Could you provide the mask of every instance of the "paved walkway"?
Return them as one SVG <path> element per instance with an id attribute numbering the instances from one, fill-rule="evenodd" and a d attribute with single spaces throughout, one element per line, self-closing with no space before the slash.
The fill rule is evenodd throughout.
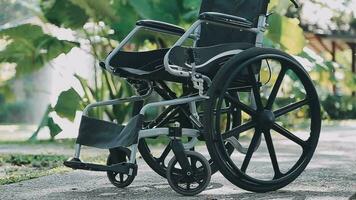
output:
<path id="1" fill-rule="evenodd" d="M 0 186 L 0 200 L 15 199 L 42 199 L 46 200 L 77 199 L 96 199 L 100 200 L 109 199 L 209 199 L 298 199 L 356 199 L 356 123 L 343 126 L 324 128 L 316 154 L 307 169 L 296 181 L 284 188 L 278 191 L 264 194 L 251 193 L 240 189 L 230 183 L 219 173 L 215 174 L 208 189 L 196 197 L 188 198 L 180 196 L 171 190 L 166 180 L 156 174 L 141 160 L 139 160 L 139 172 L 133 184 L 126 189 L 118 189 L 112 186 L 108 181 L 105 174 L 101 173 L 81 171 L 75 171 L 63 174 L 58 174 L 27 181 L 10 185 Z"/>

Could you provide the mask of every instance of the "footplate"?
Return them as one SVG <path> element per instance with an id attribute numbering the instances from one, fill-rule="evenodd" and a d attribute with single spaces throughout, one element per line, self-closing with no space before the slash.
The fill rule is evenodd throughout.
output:
<path id="1" fill-rule="evenodd" d="M 72 158 L 64 162 L 64 165 L 67 167 L 74 169 L 86 170 L 93 171 L 104 171 L 102 172 L 110 171 L 122 174 L 128 174 L 130 173 L 130 170 L 132 170 L 132 174 L 130 174 L 136 176 L 137 174 L 137 166 L 136 164 L 128 163 L 123 162 L 123 163 L 114 164 L 109 166 L 96 164 L 92 163 L 85 163 L 80 160 L 81 159 L 74 158 Z"/>

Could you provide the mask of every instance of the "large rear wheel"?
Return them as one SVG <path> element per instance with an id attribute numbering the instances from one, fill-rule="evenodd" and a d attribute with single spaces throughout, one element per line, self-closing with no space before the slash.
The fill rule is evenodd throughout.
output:
<path id="1" fill-rule="evenodd" d="M 215 78 L 208 94 L 210 98 L 205 104 L 204 123 L 208 150 L 213 160 L 218 165 L 221 172 L 232 183 L 246 190 L 257 192 L 264 192 L 276 190 L 285 186 L 297 178 L 310 162 L 317 145 L 320 133 L 321 121 L 320 107 L 317 93 L 307 72 L 298 62 L 289 56 L 276 50 L 268 50 L 257 52 L 247 60 L 236 62 L 229 62 Z M 224 116 L 220 112 L 226 100 L 243 111 L 243 122 L 227 131 L 221 129 L 221 124 L 224 120 Z M 246 154 L 235 151 L 230 156 L 227 152 L 226 143 L 231 137 L 238 138 L 239 144 L 247 148 Z M 253 95 L 253 101 L 247 97 L 248 95 L 236 89 L 236 83 L 245 75 L 245 80 Z M 231 95 L 235 93 L 239 95 Z"/>

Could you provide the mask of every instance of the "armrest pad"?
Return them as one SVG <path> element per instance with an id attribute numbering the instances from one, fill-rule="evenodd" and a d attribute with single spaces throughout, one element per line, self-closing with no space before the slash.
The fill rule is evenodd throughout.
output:
<path id="1" fill-rule="evenodd" d="M 203 12 L 205 13 L 200 14 L 199 19 L 203 20 L 210 21 L 223 24 L 237 26 L 245 28 L 251 28 L 253 27 L 253 23 L 250 21 L 244 18 L 226 14 L 215 12 Z"/>
<path id="2" fill-rule="evenodd" d="M 155 29 L 159 29 L 160 30 L 169 32 L 182 35 L 185 33 L 185 30 L 182 28 L 178 26 L 171 24 L 163 22 L 151 20 L 141 20 L 136 23 L 137 26 L 141 26 Z"/>

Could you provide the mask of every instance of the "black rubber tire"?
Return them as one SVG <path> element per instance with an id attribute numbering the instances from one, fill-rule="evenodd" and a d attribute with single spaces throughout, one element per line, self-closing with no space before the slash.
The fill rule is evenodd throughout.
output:
<path id="1" fill-rule="evenodd" d="M 187 151 L 185 152 L 187 156 L 187 157 L 191 164 L 191 159 L 194 158 L 195 160 L 195 164 L 197 163 L 196 161 L 200 162 L 202 166 L 198 167 L 197 169 L 195 165 L 195 172 L 193 169 L 193 173 L 192 176 L 196 178 L 195 180 L 198 185 L 196 188 L 192 189 L 189 187 L 188 189 L 188 182 L 183 181 L 185 182 L 182 183 L 187 183 L 187 188 L 185 189 L 179 186 L 177 180 L 176 181 L 178 175 L 186 177 L 186 175 L 182 175 L 182 174 L 177 175 L 178 171 L 182 170 L 174 167 L 178 164 L 178 162 L 175 156 L 171 159 L 168 165 L 167 170 L 167 174 L 166 176 L 169 184 L 173 190 L 182 195 L 187 196 L 193 196 L 198 194 L 205 190 L 209 184 L 211 179 L 211 170 L 209 162 L 208 162 L 204 156 L 199 153 L 192 151 Z M 191 184 L 190 180 L 189 182 L 189 186 Z"/>
<path id="2" fill-rule="evenodd" d="M 133 176 L 118 173 L 110 171 L 107 171 L 107 176 L 109 180 L 112 184 L 118 188 L 124 188 L 128 186 L 134 181 L 135 177 L 135 176 L 131 175 Z M 122 150 L 114 150 L 116 151 L 111 151 L 107 159 L 107 164 L 108 166 L 114 164 L 125 162 L 128 160 L 129 156 L 128 152 L 126 152 Z M 119 181 L 117 178 L 119 175 Z"/>
<path id="3" fill-rule="evenodd" d="M 264 48 L 253 48 L 243 52 L 239 55 L 231 59 L 218 73 L 214 78 L 212 86 L 209 90 L 208 94 L 210 99 L 206 101 L 205 108 L 204 123 L 206 143 L 211 157 L 216 162 L 219 167 L 220 171 L 230 182 L 243 189 L 255 192 L 265 192 L 277 190 L 287 185 L 296 179 L 304 170 L 310 161 L 317 146 L 320 132 L 321 124 L 320 104 L 316 90 L 308 74 L 300 64 L 292 57 L 285 53 L 274 49 Z M 234 163 L 226 152 L 224 143 L 220 131 L 215 127 L 216 119 L 214 119 L 213 110 L 219 100 L 223 97 L 233 79 L 247 71 L 253 74 L 252 64 L 267 58 L 277 60 L 281 62 L 298 77 L 305 89 L 307 98 L 307 103 L 303 106 L 308 105 L 310 110 L 310 138 L 303 143 L 303 153 L 291 169 L 284 174 L 275 175 L 272 180 L 260 180 L 250 176 L 243 171 L 238 167 Z M 254 121 L 256 130 L 260 130 L 258 123 Z M 252 116 L 251 120 L 253 123 L 254 119 Z"/>

